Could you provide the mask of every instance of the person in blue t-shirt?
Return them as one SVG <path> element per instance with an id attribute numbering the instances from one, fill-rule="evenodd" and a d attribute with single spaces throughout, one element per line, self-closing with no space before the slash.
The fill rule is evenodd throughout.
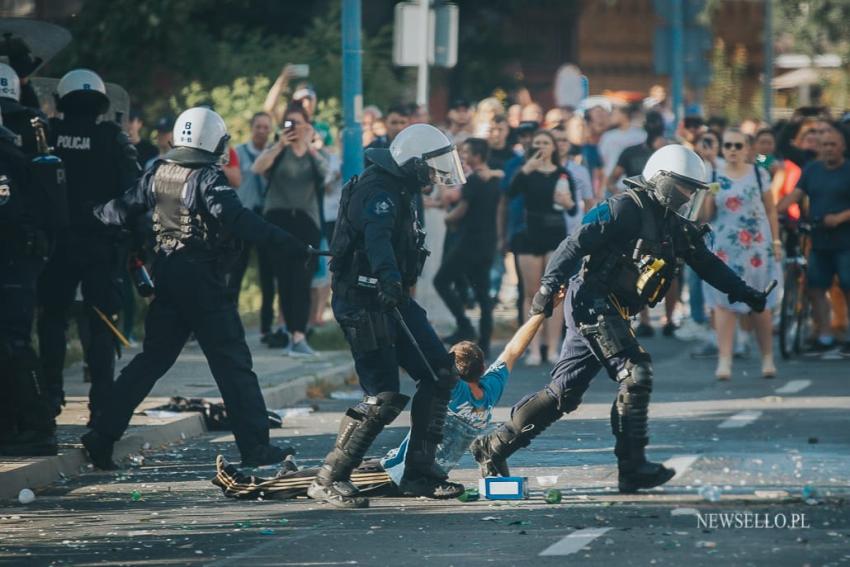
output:
<path id="1" fill-rule="evenodd" d="M 484 372 L 484 354 L 475 343 L 468 341 L 457 342 L 451 349 L 461 379 L 455 387 L 449 405 L 442 440 L 437 449 L 436 462 L 446 473 L 455 467 L 473 440 L 490 426 L 493 410 L 500 400 L 512 368 L 522 356 L 545 319 L 542 313 L 530 317 L 514 335 L 496 360 Z M 299 469 L 289 457 L 273 479 L 246 475 L 219 455 L 216 462 L 217 473 L 212 483 L 221 488 L 225 496 L 242 499 L 287 499 L 306 495 L 307 489 L 319 468 Z M 393 495 L 404 473 L 404 465 L 409 437 L 409 433 L 399 446 L 389 451 L 383 458 L 366 460 L 352 473 L 351 479 L 361 492 L 367 492 L 371 495 Z M 555 298 L 555 307 L 563 301 L 565 293 L 562 289 Z"/>
<path id="2" fill-rule="evenodd" d="M 805 167 L 794 191 L 785 196 L 777 206 L 777 212 L 784 213 L 791 204 L 799 202 L 805 197 L 809 198 L 809 218 L 814 224 L 811 235 L 811 249 L 808 260 L 807 274 L 808 292 L 812 300 L 814 321 L 818 336 L 811 349 L 814 354 L 831 350 L 836 346 L 829 322 L 830 307 L 826 291 L 832 287 L 835 276 L 846 300 L 850 298 L 850 162 L 844 156 L 846 145 L 843 135 L 834 127 L 830 127 L 822 134 L 819 160 L 808 163 Z M 841 356 L 850 358 L 850 341 L 838 350 Z"/>

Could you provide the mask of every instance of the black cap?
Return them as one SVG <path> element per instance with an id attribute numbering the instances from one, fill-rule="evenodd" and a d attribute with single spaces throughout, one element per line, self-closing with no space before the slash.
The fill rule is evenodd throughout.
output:
<path id="1" fill-rule="evenodd" d="M 531 134 L 536 131 L 540 128 L 539 122 L 535 121 L 521 121 L 516 130 L 516 132 L 521 135 L 524 134 Z"/>
<path id="2" fill-rule="evenodd" d="M 449 107 L 450 110 L 454 110 L 463 107 L 469 109 L 471 105 L 469 100 L 464 98 L 458 98 L 453 100 Z"/>
<path id="3" fill-rule="evenodd" d="M 163 116 L 158 119 L 153 129 L 159 132 L 168 132 L 172 131 L 175 122 L 175 118 L 168 116 Z"/>

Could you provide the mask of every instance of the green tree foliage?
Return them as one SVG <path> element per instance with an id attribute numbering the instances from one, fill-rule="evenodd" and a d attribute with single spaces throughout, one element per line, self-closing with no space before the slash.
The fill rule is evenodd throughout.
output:
<path id="1" fill-rule="evenodd" d="M 320 118 L 333 124 L 338 124 L 342 65 L 340 19 L 340 3 L 336 1 L 317 1 L 311 7 L 312 17 L 305 16 L 303 6 L 298 8 L 275 0 L 179 0 L 87 0 L 70 26 L 75 39 L 63 57 L 50 64 L 56 75 L 74 66 L 90 67 L 100 73 L 106 80 L 120 84 L 130 92 L 134 105 L 142 108 L 149 121 L 164 112 L 173 112 L 193 103 L 210 102 L 226 118 L 237 141 L 244 135 L 250 114 L 260 109 L 270 84 L 287 62 L 310 64 L 310 80 L 322 101 L 319 108 Z M 375 33 L 363 38 L 363 68 L 365 101 L 383 107 L 403 97 L 406 72 L 391 65 L 392 29 L 385 25 Z M 278 19 L 296 13 L 307 23 L 296 33 L 280 33 L 283 23 L 262 20 L 263 8 Z"/>
<path id="2" fill-rule="evenodd" d="M 846 57 L 850 54 L 850 3 L 845 0 L 777 0 L 775 4 L 776 27 L 779 34 L 791 39 L 794 49 L 811 55 L 835 51 Z"/>
<path id="3" fill-rule="evenodd" d="M 743 85 L 746 72 L 748 57 L 746 48 L 740 45 L 735 48 L 730 58 L 725 43 L 722 39 L 717 39 L 711 55 L 712 71 L 712 80 L 705 93 L 705 101 L 709 114 L 726 116 L 733 123 L 742 119 L 752 105 L 744 100 Z"/>

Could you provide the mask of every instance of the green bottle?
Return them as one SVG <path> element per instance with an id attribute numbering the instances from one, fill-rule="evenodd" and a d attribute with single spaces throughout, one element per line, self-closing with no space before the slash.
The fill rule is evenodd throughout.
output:
<path id="1" fill-rule="evenodd" d="M 479 500 L 480 497 L 478 489 L 467 489 L 457 498 L 462 502 L 471 502 Z"/>
<path id="2" fill-rule="evenodd" d="M 562 494 L 560 490 L 552 488 L 553 489 L 547 489 L 544 493 L 544 497 L 546 502 L 550 504 L 556 504 L 561 502 L 562 498 Z"/>

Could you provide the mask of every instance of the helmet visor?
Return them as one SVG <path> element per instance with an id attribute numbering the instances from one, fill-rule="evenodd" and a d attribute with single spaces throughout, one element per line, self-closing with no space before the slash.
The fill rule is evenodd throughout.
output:
<path id="1" fill-rule="evenodd" d="M 466 180 L 463 170 L 462 164 L 456 148 L 453 145 L 448 151 L 436 155 L 425 157 L 425 162 L 432 171 L 433 181 L 438 184 L 447 186 L 464 184 Z"/>

